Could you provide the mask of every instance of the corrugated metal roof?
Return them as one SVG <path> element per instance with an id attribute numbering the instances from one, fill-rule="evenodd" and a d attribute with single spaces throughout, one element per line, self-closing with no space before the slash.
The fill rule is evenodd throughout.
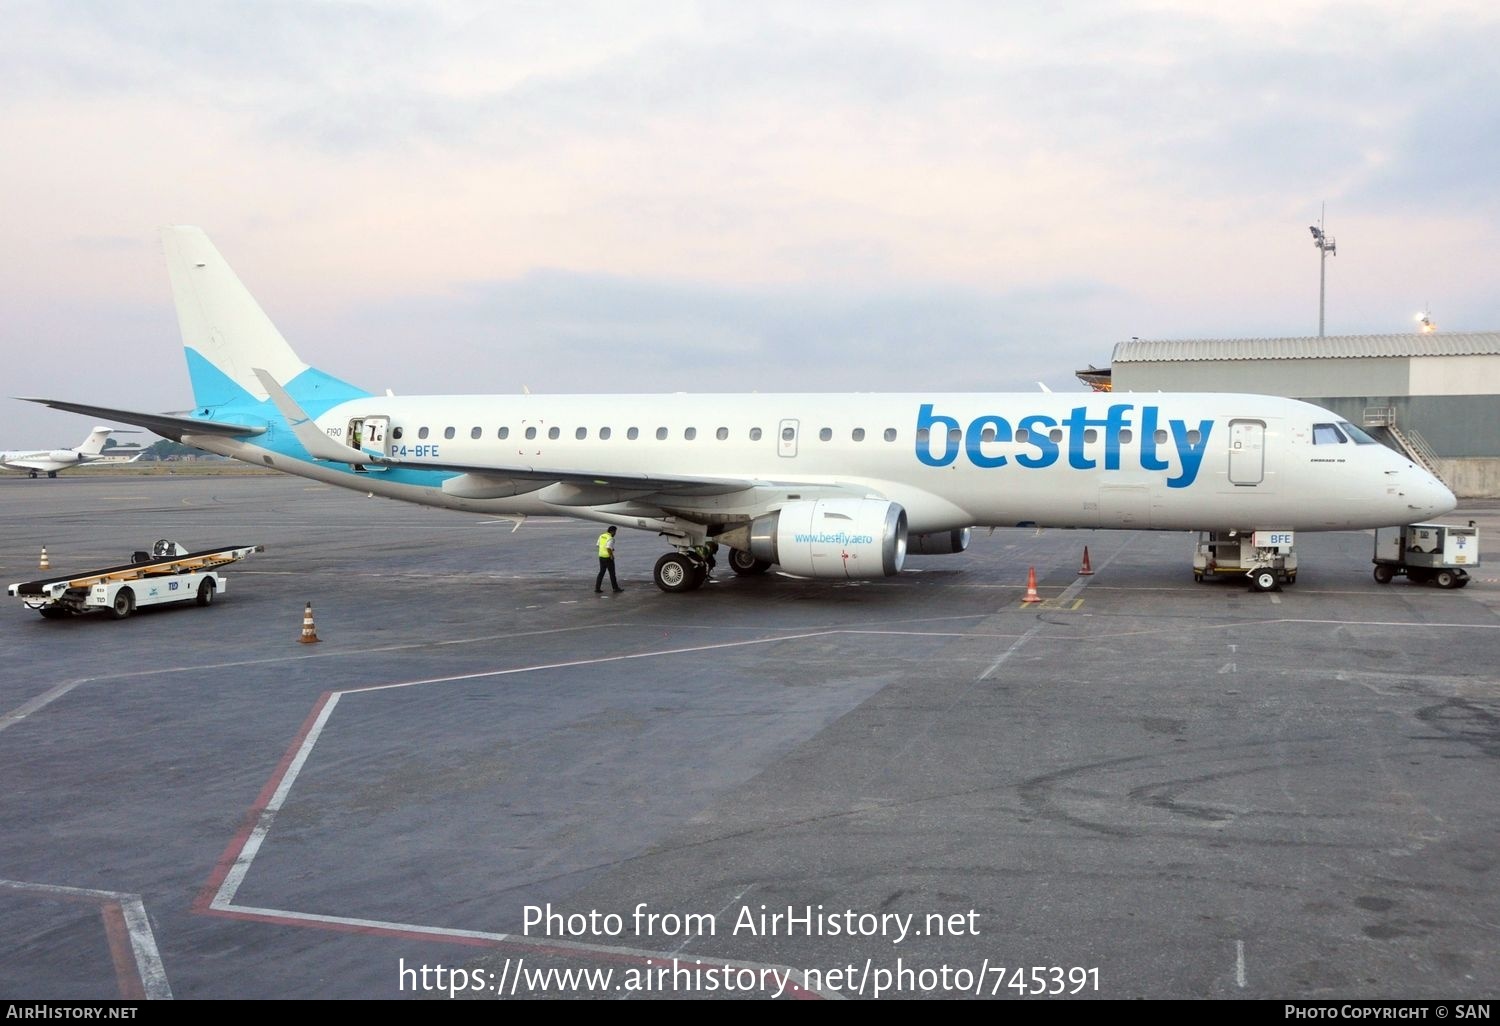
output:
<path id="1" fill-rule="evenodd" d="M 1138 339 L 1117 343 L 1112 354 L 1112 363 L 1260 360 L 1488 355 L 1500 355 L 1500 332 L 1439 332 L 1429 334 L 1365 335 L 1289 338 L 1159 340 Z"/>

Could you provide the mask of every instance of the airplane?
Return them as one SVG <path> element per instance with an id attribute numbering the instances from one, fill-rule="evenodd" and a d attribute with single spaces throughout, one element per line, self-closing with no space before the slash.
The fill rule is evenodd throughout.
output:
<path id="1" fill-rule="evenodd" d="M 776 566 L 793 577 L 868 581 L 898 574 L 909 554 L 953 554 L 967 549 L 973 528 L 1014 526 L 1238 532 L 1345 531 L 1424 521 L 1455 508 L 1455 496 L 1435 476 L 1329 410 L 1296 400 L 1266 395 L 1189 393 L 492 395 L 404 396 L 372 393 L 303 363 L 200 228 L 170 225 L 161 232 L 196 406 L 190 415 L 148 413 L 41 398 L 25 400 L 125 423 L 247 463 L 392 499 L 515 520 L 550 514 L 657 533 L 670 548 L 656 563 L 652 579 L 665 592 L 690 592 L 704 584 L 712 545 L 723 546 L 733 572 L 749 577 Z"/>
<path id="2" fill-rule="evenodd" d="M 71 449 L 33 450 L 13 450 L 0 452 L 0 462 L 6 469 L 26 471 L 31 478 L 36 478 L 44 471 L 49 478 L 55 478 L 60 470 L 89 463 L 101 459 L 104 443 L 114 429 L 97 425 L 78 447 Z"/>

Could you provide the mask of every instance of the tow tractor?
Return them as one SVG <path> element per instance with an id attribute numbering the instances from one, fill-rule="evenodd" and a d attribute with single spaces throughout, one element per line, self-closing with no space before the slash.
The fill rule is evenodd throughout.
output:
<path id="1" fill-rule="evenodd" d="M 1290 584 L 1295 583 L 1298 563 L 1294 547 L 1294 531 L 1206 531 L 1200 532 L 1193 560 L 1194 580 L 1199 582 L 1212 577 L 1228 575 L 1247 579 L 1255 591 L 1275 591 L 1281 583 Z"/>
<path id="2" fill-rule="evenodd" d="M 9 586 L 9 595 L 19 597 L 25 606 L 38 611 L 46 619 L 107 609 L 116 620 L 127 617 L 138 608 L 158 604 L 192 601 L 207 607 L 227 586 L 227 579 L 216 569 L 265 549 L 262 545 L 239 545 L 192 551 L 164 538 L 156 542 L 150 551 L 135 551 L 129 563 L 90 570 L 63 573 Z"/>
<path id="3" fill-rule="evenodd" d="M 1477 526 L 1471 520 L 1468 525 L 1416 524 L 1376 529 L 1375 533 L 1373 577 L 1378 583 L 1387 584 L 1396 576 L 1403 575 L 1417 583 L 1430 583 L 1443 588 L 1462 588 L 1471 580 L 1467 568 L 1479 566 L 1480 552 Z"/>

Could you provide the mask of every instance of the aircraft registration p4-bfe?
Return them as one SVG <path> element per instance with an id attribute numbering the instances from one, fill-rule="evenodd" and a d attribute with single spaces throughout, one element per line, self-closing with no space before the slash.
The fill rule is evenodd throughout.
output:
<path id="1" fill-rule="evenodd" d="M 727 548 L 731 569 L 748 576 L 777 565 L 795 577 L 875 579 L 899 573 L 908 553 L 960 553 L 976 526 L 1292 532 L 1366 529 L 1425 520 L 1454 508 L 1454 495 L 1434 476 L 1326 409 L 1286 398 L 1237 394 L 757 394 L 410 396 L 372 394 L 302 363 L 200 228 L 173 226 L 163 238 L 196 406 L 190 416 L 146 413 L 46 399 L 35 402 L 139 426 L 211 452 L 327 483 L 405 501 L 507 518 L 550 513 L 659 533 L 672 547 L 655 565 L 654 580 L 666 592 L 691 591 L 705 580 L 700 550 L 712 542 Z"/>

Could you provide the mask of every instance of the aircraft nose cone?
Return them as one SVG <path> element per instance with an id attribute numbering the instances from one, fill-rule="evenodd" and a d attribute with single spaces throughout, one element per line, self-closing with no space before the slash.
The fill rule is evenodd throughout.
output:
<path id="1" fill-rule="evenodd" d="M 1425 480 L 1413 488 L 1409 500 L 1411 504 L 1420 509 L 1414 510 L 1417 519 L 1422 519 L 1439 516 L 1456 508 L 1457 502 L 1455 495 L 1445 484 L 1434 476 L 1427 474 Z"/>

